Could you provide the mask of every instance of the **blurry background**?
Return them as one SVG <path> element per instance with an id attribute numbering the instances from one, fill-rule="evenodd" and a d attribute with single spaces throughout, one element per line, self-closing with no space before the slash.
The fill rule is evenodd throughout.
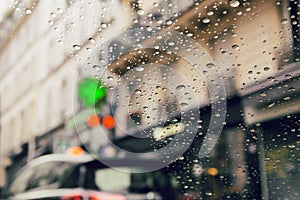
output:
<path id="1" fill-rule="evenodd" d="M 108 137 L 117 145 L 128 150 L 138 152 L 151 151 L 162 146 L 180 130 L 176 130 L 171 136 L 162 136 L 162 140 L 155 140 L 148 130 L 149 127 L 176 125 L 180 120 L 181 111 L 199 110 L 201 117 L 198 121 L 196 138 L 189 149 L 173 167 L 172 176 L 180 194 L 201 194 L 204 199 L 220 199 L 233 194 L 240 196 L 235 199 L 296 199 L 300 187 L 299 166 L 299 104 L 299 62 L 300 46 L 299 19 L 300 5 L 298 0 L 190 0 L 186 1 L 174 0 L 42 0 L 0 0 L 0 187 L 10 180 L 19 168 L 32 159 L 45 154 L 64 153 L 70 146 L 81 146 L 101 156 L 120 157 L 117 150 L 108 145 L 104 137 Z M 211 114 L 210 94 L 203 76 L 212 59 L 217 67 L 216 77 L 209 77 L 208 81 L 223 80 L 226 93 L 227 109 L 226 119 L 221 137 L 207 159 L 203 161 L 198 160 L 197 154 L 209 126 Z M 199 61 L 203 74 L 198 74 L 187 60 L 168 52 L 174 50 L 178 43 L 170 44 L 167 50 L 154 47 L 165 38 L 168 30 L 176 31 L 192 39 L 202 46 L 203 56 L 193 58 Z M 161 31 L 160 37 L 141 38 L 139 42 L 142 46 L 153 45 L 153 51 L 143 49 L 139 51 L 131 45 L 137 43 L 116 35 L 131 29 L 138 29 L 143 37 L 155 30 Z M 112 116 L 116 125 L 95 124 L 96 128 L 87 121 L 94 112 L 102 117 L 107 115 Z M 96 99 L 85 92 L 96 87 L 105 88 L 104 95 Z M 133 136 L 141 132 L 150 137 L 140 139 Z M 110 41 L 109 46 L 98 46 L 104 41 Z M 179 74 L 182 79 L 174 78 L 174 71 Z M 200 50 L 191 48 L 190 54 Z"/>

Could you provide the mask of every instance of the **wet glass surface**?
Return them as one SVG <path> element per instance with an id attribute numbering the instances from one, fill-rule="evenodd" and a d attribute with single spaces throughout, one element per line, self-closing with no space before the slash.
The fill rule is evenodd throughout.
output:
<path id="1" fill-rule="evenodd" d="M 202 199 L 208 200 L 223 199 L 298 199 L 300 186 L 299 167 L 299 127 L 300 43 L 299 22 L 300 0 L 77 0 L 9 0 L 0 2 L 0 186 L 3 199 L 47 199 L 56 198 L 72 200 L 87 198 L 91 200 L 111 198 L 120 199 L 146 199 L 179 200 Z M 28 172 L 16 173 L 25 166 Z M 40 161 L 38 169 L 32 164 Z M 53 155 L 53 160 L 46 158 L 48 154 Z M 95 164 L 93 159 L 103 164 Z"/>

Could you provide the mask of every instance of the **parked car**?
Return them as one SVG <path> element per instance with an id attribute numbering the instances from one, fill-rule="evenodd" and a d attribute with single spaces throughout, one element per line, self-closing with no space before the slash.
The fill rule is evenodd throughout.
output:
<path id="1" fill-rule="evenodd" d="M 108 167 L 99 161 L 93 155 L 85 154 L 78 156 L 73 156 L 66 154 L 51 154 L 34 159 L 18 172 L 14 179 L 6 186 L 4 198 L 12 200 L 32 200 L 36 199 L 43 200 L 132 200 L 160 200 L 161 196 L 157 192 L 153 191 L 153 187 L 148 187 L 149 180 L 145 180 L 144 177 L 152 177 L 145 174 L 138 174 L 128 173 L 128 170 L 141 168 L 146 166 L 137 166 L 134 161 L 126 160 L 119 160 L 115 158 L 107 159 L 110 164 L 117 169 L 113 169 Z"/>

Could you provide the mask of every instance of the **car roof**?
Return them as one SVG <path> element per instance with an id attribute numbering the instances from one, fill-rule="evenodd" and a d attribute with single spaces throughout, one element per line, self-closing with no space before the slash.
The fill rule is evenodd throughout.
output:
<path id="1" fill-rule="evenodd" d="M 74 156 L 67 154 L 50 154 L 39 157 L 34 159 L 24 166 L 24 168 L 31 168 L 39 165 L 44 163 L 59 162 L 63 162 L 88 165 L 89 167 L 100 168 L 104 168 L 111 167 L 115 168 L 122 167 L 134 167 L 146 169 L 155 169 L 156 167 L 161 165 L 162 160 L 158 159 L 150 158 L 140 158 L 122 157 L 124 158 L 116 157 L 100 157 L 96 155 L 84 153 L 85 154 L 83 154 L 79 156 Z"/>

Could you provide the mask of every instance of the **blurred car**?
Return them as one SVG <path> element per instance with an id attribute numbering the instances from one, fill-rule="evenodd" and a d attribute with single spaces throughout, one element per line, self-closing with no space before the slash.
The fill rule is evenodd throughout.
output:
<path id="1" fill-rule="evenodd" d="M 14 200 L 32 200 L 36 199 L 45 200 L 135 200 L 160 200 L 161 196 L 150 187 L 146 186 L 145 179 L 140 175 L 136 175 L 127 171 L 133 168 L 140 168 L 144 166 L 138 166 L 134 161 L 128 160 L 120 160 L 112 158 L 107 160 L 110 166 L 114 166 L 115 169 L 111 169 L 99 161 L 91 155 L 85 154 L 78 156 L 73 156 L 66 154 L 51 154 L 34 159 L 18 172 L 14 179 L 8 184 L 5 190 L 4 198 Z"/>

